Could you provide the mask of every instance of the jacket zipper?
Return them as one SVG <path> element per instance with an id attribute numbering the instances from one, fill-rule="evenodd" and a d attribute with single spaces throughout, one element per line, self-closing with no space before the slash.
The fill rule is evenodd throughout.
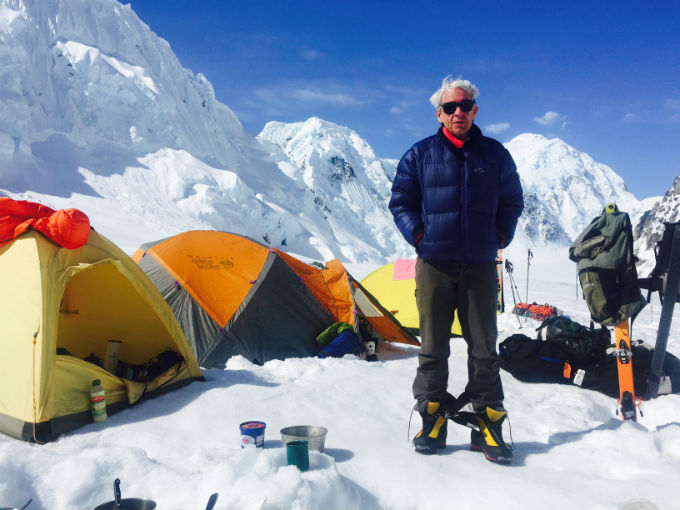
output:
<path id="1" fill-rule="evenodd" d="M 462 179 L 463 185 L 461 186 L 460 197 L 461 224 L 463 235 L 463 261 L 467 261 L 468 247 L 468 236 L 467 213 L 467 208 L 466 191 L 468 188 L 468 163 L 467 152 L 460 151 L 462 154 L 460 167 L 462 172 Z"/>

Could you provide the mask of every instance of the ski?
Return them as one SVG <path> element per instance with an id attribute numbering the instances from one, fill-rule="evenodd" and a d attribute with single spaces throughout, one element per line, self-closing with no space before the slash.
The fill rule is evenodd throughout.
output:
<path id="1" fill-rule="evenodd" d="M 650 371 L 648 375 L 645 399 L 649 400 L 658 396 L 662 378 L 666 385 L 670 383 L 669 376 L 663 376 L 663 364 L 666 354 L 667 342 L 674 309 L 676 302 L 680 302 L 678 292 L 680 288 L 680 223 L 666 223 L 664 234 L 658 250 L 657 261 L 661 259 L 666 274 L 657 275 L 657 267 L 653 270 L 652 277 L 645 281 L 656 280 L 658 286 L 653 289 L 650 284 L 647 299 L 649 303 L 651 290 L 657 290 L 662 304 L 662 310 L 657 331 L 657 336 Z M 664 241 L 666 246 L 661 246 Z"/>
<path id="2" fill-rule="evenodd" d="M 636 397 L 635 394 L 633 372 L 632 351 L 630 337 L 629 321 L 628 318 L 615 326 L 615 333 L 617 366 L 620 395 L 618 402 L 619 407 L 616 412 L 621 415 L 623 421 L 630 420 L 637 421 L 637 409 L 640 405 L 641 397 Z"/>
<path id="3" fill-rule="evenodd" d="M 505 310 L 504 296 L 503 287 L 503 261 L 502 248 L 497 251 L 496 261 L 495 259 L 496 264 L 498 284 L 498 292 L 497 313 L 498 315 L 502 314 Z"/>

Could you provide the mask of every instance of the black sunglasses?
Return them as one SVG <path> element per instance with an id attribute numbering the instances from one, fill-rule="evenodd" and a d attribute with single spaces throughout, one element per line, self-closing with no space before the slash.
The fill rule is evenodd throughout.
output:
<path id="1" fill-rule="evenodd" d="M 466 113 L 471 111 L 476 103 L 475 100 L 466 99 L 459 102 L 449 102 L 441 104 L 440 106 L 445 114 L 450 115 L 454 113 L 460 107 L 461 111 Z"/>

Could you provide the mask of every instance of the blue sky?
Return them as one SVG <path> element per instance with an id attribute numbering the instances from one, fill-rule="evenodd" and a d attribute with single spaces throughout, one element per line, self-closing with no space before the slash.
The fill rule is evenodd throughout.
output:
<path id="1" fill-rule="evenodd" d="M 205 74 L 214 86 L 217 98 L 233 110 L 247 131 L 257 135 L 267 121 L 299 122 L 315 116 L 353 129 L 373 147 L 379 157 L 399 158 L 414 142 L 433 133 L 438 127 L 429 98 L 445 75 L 464 76 L 480 88 L 478 124 L 486 134 L 505 142 L 527 131 L 561 139 L 601 163 L 611 166 L 626 182 L 628 189 L 640 199 L 665 193 L 680 173 L 680 2 L 484 2 L 394 2 L 345 0 L 341 2 L 201 0 L 129 0 L 134 11 L 154 32 L 168 41 L 184 67 Z"/>

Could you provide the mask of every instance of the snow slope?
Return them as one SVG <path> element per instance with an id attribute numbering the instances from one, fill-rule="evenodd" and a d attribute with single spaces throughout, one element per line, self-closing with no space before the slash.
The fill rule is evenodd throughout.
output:
<path id="1" fill-rule="evenodd" d="M 411 385 L 417 364 L 417 349 L 381 344 L 377 364 L 349 355 L 339 359 L 304 358 L 254 365 L 239 357 L 230 359 L 225 370 L 204 370 L 206 380 L 141 404 L 59 438 L 56 442 L 37 447 L 0 435 L 0 505 L 21 506 L 31 499 L 28 509 L 90 508 L 113 499 L 112 482 L 120 477 L 123 497 L 148 498 L 167 509 L 204 508 L 210 494 L 218 492 L 217 509 L 479 509 L 598 509 L 641 510 L 678 508 L 677 475 L 680 471 L 680 395 L 666 395 L 642 404 L 644 415 L 638 422 L 623 422 L 615 415 L 616 399 L 574 386 L 523 383 L 502 372 L 511 425 L 503 433 L 514 441 L 515 455 L 512 466 L 499 466 L 486 461 L 482 455 L 468 450 L 470 431 L 451 423 L 446 449 L 432 457 L 414 453 L 409 441 L 421 425 L 417 413 L 408 425 L 412 406 Z M 587 323 L 587 310 L 574 285 L 571 262 L 556 262 L 539 250 L 530 267 L 530 300 L 554 304 L 582 323 Z M 302 473 L 287 464 L 279 429 L 300 423 L 328 427 L 324 453 L 311 452 L 309 471 Z M 240 449 L 239 423 L 251 420 L 266 421 L 265 449 Z M 452 339 L 450 387 L 455 394 L 463 390 L 466 374 L 464 341 Z M 646 309 L 636 321 L 634 337 L 654 342 L 659 305 Z M 507 312 L 499 317 L 499 341 L 516 332 L 532 335 L 537 324 L 530 319 L 520 330 L 516 317 Z M 676 309 L 668 350 L 680 355 L 680 318 Z M 524 294 L 526 271 L 517 253 L 514 257 L 517 286 Z M 374 266 L 350 265 L 351 272 L 360 279 Z"/>

